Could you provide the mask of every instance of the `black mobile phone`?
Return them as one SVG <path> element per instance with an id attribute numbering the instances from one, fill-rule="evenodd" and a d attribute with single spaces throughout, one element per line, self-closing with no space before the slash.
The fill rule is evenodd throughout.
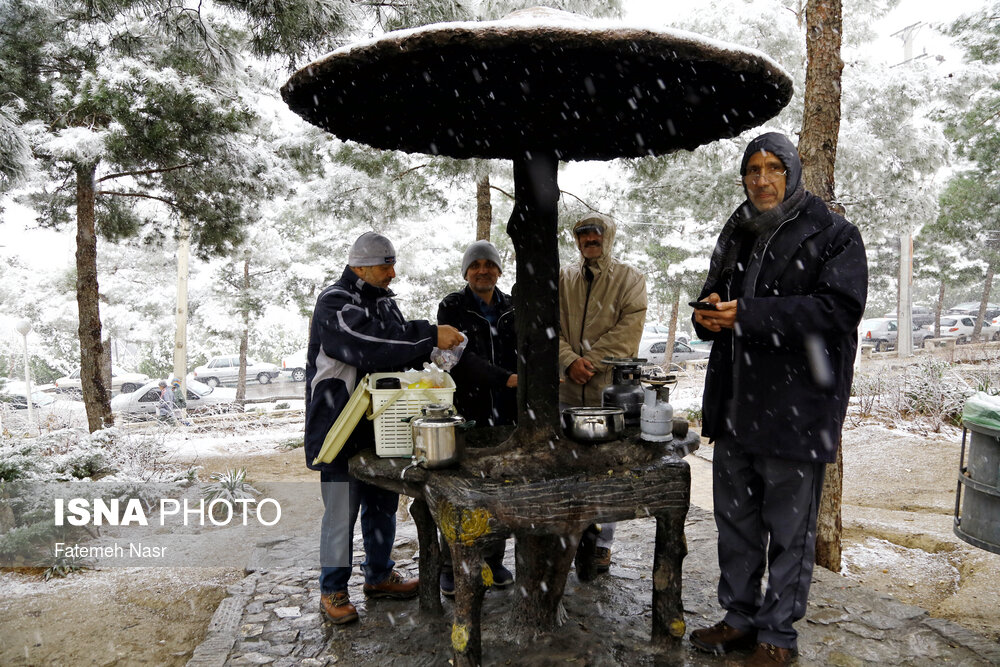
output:
<path id="1" fill-rule="evenodd" d="M 707 302 L 701 301 L 690 301 L 689 304 L 692 308 L 703 310 L 707 309 L 716 310 L 715 304 Z"/>

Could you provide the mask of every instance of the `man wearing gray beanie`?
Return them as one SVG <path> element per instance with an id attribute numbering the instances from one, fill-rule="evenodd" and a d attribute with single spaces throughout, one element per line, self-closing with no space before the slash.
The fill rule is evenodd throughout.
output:
<path id="1" fill-rule="evenodd" d="M 443 299 L 438 310 L 438 325 L 449 324 L 462 331 L 468 338 L 467 346 L 451 374 L 456 384 L 455 405 L 460 414 L 480 426 L 514 425 L 517 415 L 516 393 L 517 379 L 516 335 L 514 323 L 514 305 L 511 297 L 495 286 L 502 272 L 501 259 L 496 247 L 488 241 L 478 240 L 469 245 L 462 258 L 462 275 L 467 283 L 463 290 L 449 294 Z M 503 564 L 504 542 L 498 542 L 484 558 L 491 571 L 494 585 L 501 588 L 513 582 L 513 575 Z M 454 595 L 454 573 L 449 546 L 442 537 L 442 569 L 439 584 L 444 595 Z"/>
<path id="2" fill-rule="evenodd" d="M 358 452 L 375 446 L 372 422 L 361 418 L 339 453 L 328 464 L 316 460 L 327 434 L 349 402 L 358 382 L 368 373 L 402 371 L 429 359 L 432 348 L 452 349 L 464 336 L 452 326 L 432 324 L 424 320 L 405 321 L 388 287 L 395 274 L 396 252 L 387 237 L 368 231 L 356 240 L 348 254 L 348 263 L 338 281 L 324 289 L 318 297 L 311 322 L 306 365 L 305 455 L 308 468 L 321 472 L 321 487 L 325 510 L 321 526 L 320 573 L 321 608 L 332 623 L 343 624 L 358 620 L 358 614 L 347 593 L 352 567 L 353 528 L 360 510 L 366 559 L 361 566 L 365 579 L 363 590 L 366 597 L 405 599 L 417 596 L 418 579 L 404 579 L 395 569 L 391 554 L 395 533 L 395 516 L 399 495 L 362 482 L 349 475 L 347 460 Z"/>

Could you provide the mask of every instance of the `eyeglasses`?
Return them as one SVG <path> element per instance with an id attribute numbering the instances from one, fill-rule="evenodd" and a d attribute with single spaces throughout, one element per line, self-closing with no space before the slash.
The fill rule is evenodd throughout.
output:
<path id="1" fill-rule="evenodd" d="M 756 166 L 748 168 L 744 178 L 748 182 L 755 185 L 766 179 L 767 182 L 772 182 L 782 177 L 786 176 L 788 170 L 781 167 L 774 167 L 766 166 L 762 169 Z"/>

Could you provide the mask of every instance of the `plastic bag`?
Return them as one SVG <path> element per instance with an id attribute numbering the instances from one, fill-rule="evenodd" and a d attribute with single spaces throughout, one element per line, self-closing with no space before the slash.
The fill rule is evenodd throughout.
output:
<path id="1" fill-rule="evenodd" d="M 972 423 L 987 428 L 1000 431 L 1000 396 L 991 395 L 984 392 L 978 392 L 966 400 L 962 416 L 963 423 Z"/>
<path id="2" fill-rule="evenodd" d="M 435 347 L 430 356 L 431 362 L 443 371 L 450 371 L 459 361 L 468 343 L 468 337 L 463 334 L 463 339 L 458 345 L 451 349 L 445 350 Z"/>

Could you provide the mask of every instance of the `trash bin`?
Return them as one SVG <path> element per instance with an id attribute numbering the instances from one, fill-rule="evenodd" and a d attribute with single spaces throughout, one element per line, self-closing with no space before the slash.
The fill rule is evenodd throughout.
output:
<path id="1" fill-rule="evenodd" d="M 954 531 L 957 536 L 972 545 L 985 550 L 1000 554 L 1000 398 L 980 392 L 969 399 L 963 410 L 964 431 L 956 496 Z"/>

